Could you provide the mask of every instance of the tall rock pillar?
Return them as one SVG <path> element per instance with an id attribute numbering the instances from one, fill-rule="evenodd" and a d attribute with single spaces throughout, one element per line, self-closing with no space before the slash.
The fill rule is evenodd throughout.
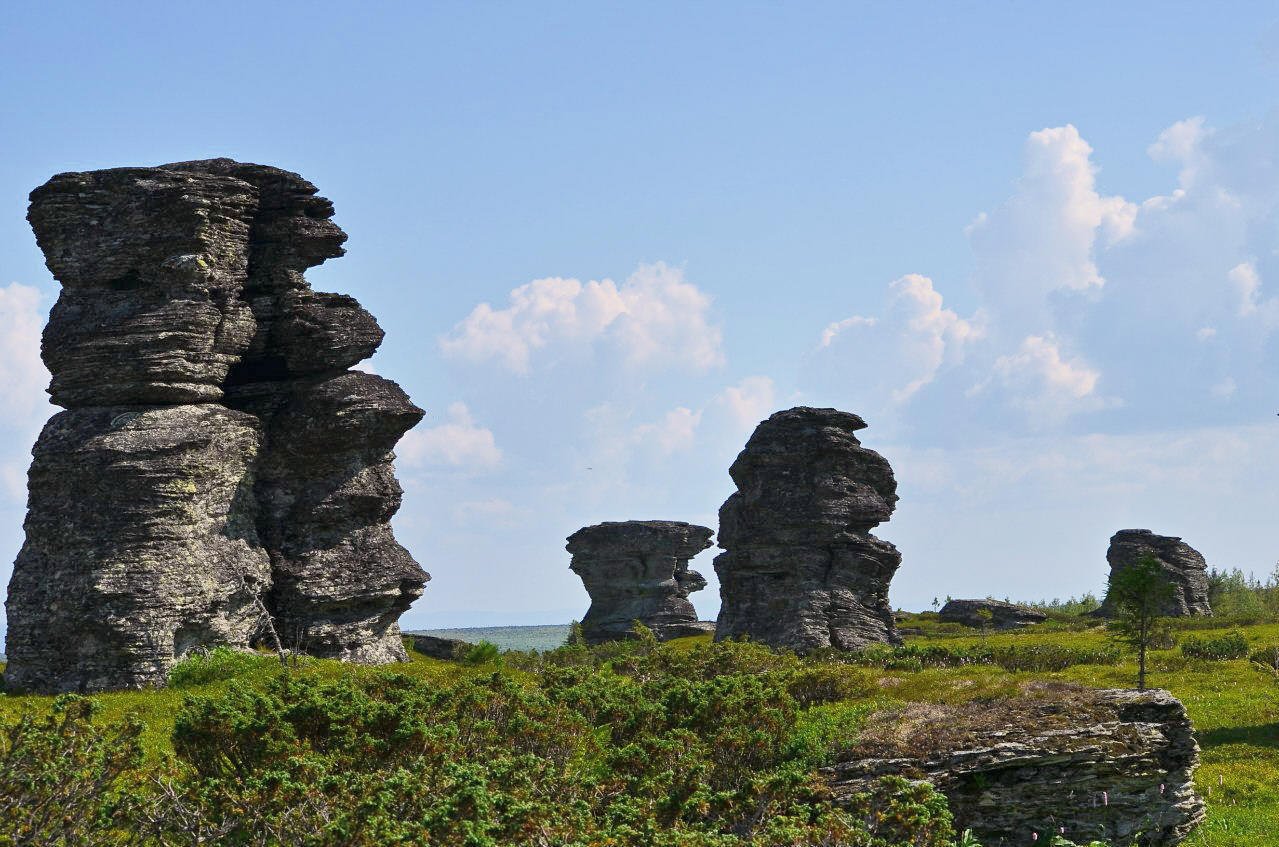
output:
<path id="1" fill-rule="evenodd" d="M 12 691 L 92 691 L 162 684 L 172 663 L 194 649 L 215 646 L 247 647 L 262 639 L 269 619 L 291 647 L 326 656 L 375 662 L 403 658 L 396 620 L 429 578 L 391 536 L 388 522 L 401 495 L 390 468 L 391 446 L 422 414 L 393 382 L 347 369 L 373 353 L 383 336 L 374 319 L 348 297 L 311 292 L 302 271 L 341 254 L 346 235 L 330 220 L 334 208 L 302 177 L 279 169 L 220 160 L 60 174 L 33 192 L 28 218 L 61 290 L 43 337 L 42 355 L 52 374 L 51 400 L 65 409 L 48 421 L 33 451 L 26 536 L 8 589 L 5 685 Z"/>
<path id="2" fill-rule="evenodd" d="M 862 447 L 854 433 L 867 425 L 859 416 L 833 409 L 799 407 L 776 413 L 759 425 L 729 470 L 738 490 L 720 508 L 719 545 L 725 550 L 713 562 L 720 581 L 722 605 L 716 628 L 717 640 L 745 636 L 774 647 L 806 651 L 827 647 L 849 650 L 875 643 L 898 643 L 887 591 L 901 559 L 896 547 L 869 534 L 869 530 L 890 517 L 897 501 L 896 482 L 889 464 L 880 454 Z"/>

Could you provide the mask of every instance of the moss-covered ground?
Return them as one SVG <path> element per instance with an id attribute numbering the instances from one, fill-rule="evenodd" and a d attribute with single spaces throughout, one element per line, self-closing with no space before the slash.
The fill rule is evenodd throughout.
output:
<path id="1" fill-rule="evenodd" d="M 1279 680 L 1274 672 L 1245 658 L 1220 661 L 1186 658 L 1177 647 L 1152 653 L 1150 686 L 1168 689 L 1184 702 L 1193 721 L 1202 750 L 1202 763 L 1196 779 L 1209 807 L 1207 822 L 1186 842 L 1191 847 L 1274 847 L 1279 841 Z M 1127 656 L 1121 663 L 1106 665 L 1078 664 L 1056 672 L 1012 672 L 993 665 L 907 670 L 864 668 L 862 688 L 856 701 L 819 705 L 804 716 L 804 729 L 827 742 L 838 743 L 842 735 L 855 736 L 867 713 L 909 702 L 962 702 L 1019 693 L 1038 681 L 1055 680 L 1095 687 L 1133 687 L 1136 675 L 1136 663 Z M 995 647 L 1047 645 L 1083 648 L 1107 647 L 1111 642 L 1103 628 L 1077 623 L 1052 622 L 1016 632 L 980 634 L 954 626 L 937 624 L 930 614 L 903 620 L 908 644 L 956 647 Z M 103 722 L 136 713 L 147 724 L 143 740 L 148 757 L 159 758 L 169 751 L 173 721 L 185 697 L 193 693 L 214 693 L 228 684 L 220 678 L 160 690 L 98 694 Z M 396 670 L 441 684 L 473 673 L 490 673 L 503 663 L 469 666 L 411 654 L 410 662 Z M 1279 645 L 1279 623 L 1239 626 L 1223 621 L 1192 634 L 1208 638 L 1239 629 L 1253 649 Z M 20 714 L 48 708 L 52 697 L 0 694 L 0 722 L 9 723 Z M 314 660 L 306 662 L 306 673 L 332 678 L 379 671 Z M 260 674 L 264 680 L 278 672 L 270 661 L 258 660 L 236 670 L 238 678 Z M 508 673 L 520 674 L 507 663 Z"/>

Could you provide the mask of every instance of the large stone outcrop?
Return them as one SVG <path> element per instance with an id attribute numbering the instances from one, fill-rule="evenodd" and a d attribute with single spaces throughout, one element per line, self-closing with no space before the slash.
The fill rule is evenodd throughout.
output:
<path id="1" fill-rule="evenodd" d="M 958 830 L 969 829 L 985 847 L 1008 847 L 1048 843 L 1059 833 L 1077 844 L 1091 841 L 1159 847 L 1180 843 L 1204 818 L 1205 808 L 1191 781 L 1200 756 L 1183 704 L 1165 691 L 1058 689 L 1001 702 L 966 706 L 919 704 L 871 718 L 847 759 L 824 772 L 838 799 L 864 790 L 879 776 L 895 774 L 929 781 L 947 796 Z"/>
<path id="2" fill-rule="evenodd" d="M 1047 615 L 1034 609 L 1008 602 L 989 599 L 954 599 L 947 601 L 938 614 L 938 619 L 943 622 L 958 623 L 966 626 L 978 628 L 990 628 L 1003 630 L 1020 628 L 1047 620 Z"/>
<path id="3" fill-rule="evenodd" d="M 568 536 L 566 548 L 572 555 L 570 568 L 581 577 L 592 603 L 581 623 L 584 639 L 591 644 L 631 637 L 634 621 L 639 621 L 662 640 L 703 633 L 709 628 L 698 621 L 694 607 L 687 598 L 690 593 L 705 588 L 706 582 L 702 575 L 687 568 L 690 559 L 711 545 L 711 528 L 673 521 L 606 522 L 584 528 Z"/>
<path id="4" fill-rule="evenodd" d="M 6 683 L 11 690 L 90 691 L 163 683 L 170 665 L 193 649 L 221 645 L 243 647 L 280 637 L 286 648 L 366 663 L 404 659 L 397 621 L 429 578 L 392 536 L 389 522 L 402 495 L 391 468 L 393 444 L 423 416 L 394 382 L 347 369 L 373 353 L 383 336 L 374 318 L 347 296 L 311 292 L 302 273 L 343 251 L 344 233 L 331 221 L 333 207 L 303 178 L 278 168 L 216 160 L 58 175 L 32 193 L 29 220 L 62 291 L 44 333 L 42 355 L 52 374 L 51 400 L 66 409 L 49 420 L 33 452 L 26 537 L 9 586 Z"/>
<path id="5" fill-rule="evenodd" d="M 874 643 L 899 643 L 888 599 L 889 583 L 901 560 L 896 547 L 869 534 L 869 530 L 890 517 L 897 501 L 896 482 L 889 464 L 880 454 L 862 447 L 854 433 L 867 425 L 858 415 L 831 409 L 799 407 L 774 414 L 758 426 L 729 470 L 738 490 L 720 508 L 719 545 L 725 549 L 713 562 L 720 579 L 722 604 L 716 627 L 717 640 L 744 636 L 775 647 L 806 651 L 827 647 L 852 650 Z"/>
<path id="6" fill-rule="evenodd" d="M 1107 553 L 1107 559 L 1112 575 L 1136 564 L 1145 557 L 1152 556 L 1158 563 L 1174 590 L 1161 613 L 1166 616 L 1176 617 L 1212 614 L 1208 593 L 1207 566 L 1205 559 L 1200 553 L 1177 537 L 1158 535 L 1147 529 L 1124 529 L 1112 535 Z M 1114 613 L 1108 597 L 1094 614 L 1106 618 Z"/>

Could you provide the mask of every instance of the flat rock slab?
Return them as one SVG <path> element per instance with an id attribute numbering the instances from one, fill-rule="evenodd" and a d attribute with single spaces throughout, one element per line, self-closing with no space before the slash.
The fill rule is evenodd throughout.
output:
<path id="1" fill-rule="evenodd" d="M 988 599 L 959 599 L 948 601 L 941 609 L 937 618 L 943 622 L 957 623 L 974 628 L 990 628 L 1003 630 L 1019 628 L 1047 621 L 1047 615 L 1042 612 L 1023 606 L 1006 602 Z"/>
<path id="2" fill-rule="evenodd" d="M 1179 843 L 1205 818 L 1205 808 L 1192 783 L 1200 752 L 1183 705 L 1167 691 L 1095 690 L 1055 686 L 1012 700 L 961 705 L 916 704 L 871 718 L 847 759 L 823 772 L 838 798 L 865 790 L 876 778 L 890 773 L 929 781 L 947 797 L 959 831 L 969 828 L 985 847 L 1008 847 L 1047 843 L 1064 827 L 1066 837 L 1081 844 L 1096 839 L 1110 843 L 1162 847 Z"/>

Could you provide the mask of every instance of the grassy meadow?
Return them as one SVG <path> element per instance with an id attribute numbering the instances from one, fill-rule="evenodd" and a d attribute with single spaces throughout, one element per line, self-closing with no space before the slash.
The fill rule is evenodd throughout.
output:
<path id="1" fill-rule="evenodd" d="M 1273 668 L 1247 658 L 1211 659 L 1188 656 L 1181 645 L 1195 642 L 1242 634 L 1250 654 L 1279 645 L 1279 624 L 1239 618 L 1183 621 L 1174 633 L 1180 644 L 1152 652 L 1149 686 L 1168 689 L 1184 702 L 1193 721 L 1202 750 L 1202 764 L 1195 779 L 1210 808 L 1205 824 L 1185 843 L 1193 847 L 1270 847 L 1279 831 L 1279 676 Z M 913 702 L 961 703 L 1022 693 L 1049 679 L 1094 687 L 1132 687 L 1136 676 L 1136 662 L 1125 652 L 1120 655 L 1104 628 L 1084 619 L 1058 615 L 1048 622 L 1021 631 L 984 633 L 937 621 L 935 614 L 905 615 L 900 624 L 910 649 L 942 648 L 949 652 L 987 651 L 999 657 L 997 664 L 981 663 L 939 668 L 897 652 L 846 666 L 850 683 L 842 700 L 814 704 L 800 712 L 799 731 L 814 744 L 837 748 L 855 738 L 868 714 Z M 106 723 L 136 714 L 145 725 L 141 739 L 147 761 L 159 762 L 171 755 L 174 720 L 190 695 L 216 695 L 233 682 L 266 682 L 282 673 L 278 662 L 266 657 L 246 657 L 223 667 L 212 665 L 196 668 L 166 689 L 96 695 L 102 709 L 96 720 Z M 518 679 L 540 661 L 536 654 L 513 652 L 481 664 L 446 662 L 415 654 L 393 670 L 439 687 L 496 672 Z M 297 673 L 332 681 L 378 677 L 387 671 L 307 659 Z M 47 711 L 53 698 L 0 694 L 0 724 L 12 724 L 19 716 Z M 1041 651 L 1050 656 L 1060 651 L 1077 659 L 1097 655 L 1097 663 L 1075 663 L 1057 670 L 1020 670 L 1020 665 L 1042 663 Z M 706 636 L 675 641 L 674 649 L 691 648 L 708 640 Z"/>

